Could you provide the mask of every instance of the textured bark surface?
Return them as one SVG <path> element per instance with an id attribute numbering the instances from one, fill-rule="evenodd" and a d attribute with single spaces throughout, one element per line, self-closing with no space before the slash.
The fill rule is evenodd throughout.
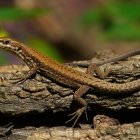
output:
<path id="1" fill-rule="evenodd" d="M 54 112 L 70 110 L 69 109 L 73 99 L 73 95 L 75 90 L 68 87 L 65 87 L 46 78 L 39 74 L 38 74 L 34 77 L 31 79 L 29 79 L 22 84 L 12 84 L 12 82 L 18 81 L 20 76 L 21 78 L 23 74 L 24 73 L 29 69 L 25 66 L 18 66 L 14 65 L 16 66 L 6 66 L 1 67 L 0 72 L 0 78 L 1 76 L 0 85 L 0 110 L 2 113 L 15 114 L 21 114 L 31 112 L 33 111 L 42 112 L 46 110 L 51 110 Z M 127 109 L 139 109 L 140 107 L 140 92 L 133 93 L 124 95 L 122 96 L 121 94 L 115 96 L 107 95 L 104 93 L 98 93 L 98 92 L 91 89 L 86 95 L 85 97 L 84 97 L 88 104 L 90 110 L 92 105 L 96 105 L 115 110 L 119 110 L 124 108 Z M 107 69 L 111 70 L 111 71 L 110 75 L 104 80 L 111 82 L 123 83 L 124 82 L 132 81 L 139 78 L 140 74 L 139 61 L 138 59 L 134 59 L 124 62 L 124 61 L 117 64 L 111 64 L 113 65 L 108 64 L 101 67 L 102 70 L 107 70 Z M 77 68 L 78 70 L 82 70 L 83 72 L 83 69 Z"/>
<path id="2" fill-rule="evenodd" d="M 19 79 L 29 68 L 25 66 L 16 65 L 12 66 L 0 66 L 0 110 L 1 114 L 10 117 L 17 117 L 21 116 L 28 114 L 39 114 L 48 111 L 54 112 L 53 116 L 56 112 L 75 111 L 73 110 L 79 107 L 73 103 L 73 95 L 75 90 L 56 83 L 37 73 L 35 77 L 27 80 L 23 84 L 12 83 Z M 76 133 L 79 134 L 79 140 L 80 137 L 92 139 L 94 137 L 96 139 L 104 137 L 112 139 L 115 137 L 123 138 L 125 133 L 127 133 L 126 138 L 130 138 L 134 136 L 138 137 L 140 130 L 140 124 L 135 121 L 139 121 L 140 99 L 140 92 L 130 93 L 122 96 L 122 95 L 113 96 L 98 92 L 91 89 L 83 98 L 87 101 L 88 105 L 88 110 L 93 110 L 98 114 L 108 112 L 112 112 L 117 114 L 121 112 L 127 112 L 130 116 L 132 112 L 136 114 L 132 116 L 137 116 L 138 119 L 134 120 L 133 119 L 128 121 L 123 119 L 125 123 L 132 123 L 130 124 L 120 125 L 105 127 L 96 127 L 96 129 L 87 128 L 81 129 L 76 129 L 60 127 L 44 128 L 36 128 L 34 127 L 22 129 L 14 129 L 10 138 L 11 139 L 15 138 L 17 135 L 16 133 L 23 133 L 24 135 L 18 135 L 18 139 L 21 136 L 21 140 L 26 139 L 33 139 L 32 137 L 39 139 L 46 139 L 54 136 L 50 133 L 56 134 L 54 132 L 56 131 L 61 139 L 61 132 L 63 132 L 65 136 L 72 139 L 77 138 Z M 135 80 L 140 77 L 140 56 L 136 56 L 128 59 L 128 60 L 110 64 L 107 64 L 100 67 L 102 71 L 111 71 L 107 78 L 103 80 L 110 82 L 123 83 Z M 87 69 L 85 68 L 74 67 L 77 69 L 84 72 Z M 56 117 L 54 121 L 62 121 L 61 119 Z M 93 62 L 101 60 L 94 57 Z M 24 136 L 28 132 L 28 138 Z M 48 112 L 46 115 L 50 115 Z M 42 124 L 47 125 L 48 124 Z M 130 128 L 130 130 L 127 129 Z"/>
<path id="3" fill-rule="evenodd" d="M 54 127 L 50 128 L 42 127 L 39 128 L 29 127 L 21 129 L 16 129 L 12 131 L 12 135 L 9 136 L 9 139 L 12 140 L 52 140 L 92 140 L 97 140 L 101 139 L 106 140 L 117 140 L 124 139 L 128 140 L 129 139 L 136 140 L 140 139 L 140 123 L 133 123 L 135 124 L 130 124 L 111 126 L 99 126 L 96 128 L 94 129 L 90 127 L 92 126 L 83 126 L 82 128 L 76 129 L 64 127 Z"/>

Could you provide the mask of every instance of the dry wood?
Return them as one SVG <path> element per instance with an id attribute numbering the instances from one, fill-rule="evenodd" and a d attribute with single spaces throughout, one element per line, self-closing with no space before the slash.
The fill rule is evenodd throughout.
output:
<path id="1" fill-rule="evenodd" d="M 26 66 L 20 66 L 16 65 L 18 66 L 5 66 L 1 67 L 0 72 L 0 78 L 1 76 L 0 85 L 0 97 L 1 95 L 0 102 L 0 110 L 2 113 L 15 114 L 25 113 L 34 111 L 41 112 L 52 109 L 54 113 L 55 112 L 69 110 L 73 99 L 73 94 L 75 90 L 56 83 L 46 78 L 39 74 L 38 74 L 34 77 L 33 78 L 26 81 L 22 84 L 12 84 L 12 82 L 15 82 L 28 69 Z M 95 91 L 91 89 L 84 98 L 88 102 L 89 108 L 90 110 L 92 105 L 96 105 L 107 108 L 115 110 L 126 109 L 139 109 L 140 107 L 140 92 L 132 93 L 124 96 L 118 95 L 116 96 L 106 95 L 102 93 L 98 93 Z M 133 58 L 132 60 L 120 62 L 116 64 L 111 64 L 113 65 L 108 64 L 100 67 L 103 71 L 108 69 L 112 71 L 111 72 L 109 76 L 104 80 L 106 80 L 110 82 L 116 82 L 120 83 L 124 82 L 128 82 L 136 79 L 140 77 L 139 59 Z M 78 68 L 76 69 L 84 71 L 83 70 L 85 69 Z"/>
<path id="2" fill-rule="evenodd" d="M 0 69 L 0 112 L 3 114 L 7 114 L 10 116 L 14 116 L 26 114 L 33 112 L 37 114 L 45 111 L 49 111 L 56 112 L 74 110 L 71 106 L 73 99 L 73 94 L 75 90 L 68 87 L 66 87 L 48 79 L 37 73 L 36 76 L 29 79 L 22 84 L 11 84 L 14 82 L 28 70 L 29 70 L 27 66 L 15 65 L 13 66 L 1 66 Z M 88 110 L 96 110 L 96 113 L 101 113 L 100 110 L 111 111 L 111 110 L 116 111 L 122 111 L 124 110 L 128 112 L 136 111 L 135 114 L 137 116 L 140 109 L 140 92 L 132 93 L 127 94 L 129 95 L 118 95 L 116 96 L 106 95 L 102 93 L 99 93 L 91 89 L 83 98 L 87 101 L 88 105 Z M 117 62 L 119 63 L 106 64 L 100 67 L 102 71 L 111 70 L 109 76 L 105 80 L 111 82 L 123 83 L 135 80 L 140 77 L 140 56 L 135 56 L 125 61 Z M 138 138 L 138 133 L 135 133 L 135 131 L 139 131 L 140 127 L 139 123 L 133 123 L 129 125 L 119 126 L 115 126 L 115 128 L 111 127 L 104 130 L 104 127 L 101 131 L 106 132 L 106 130 L 110 130 L 116 131 L 119 136 L 127 132 L 120 129 L 121 126 L 127 131 L 128 127 L 132 130 L 132 133 L 129 131 L 132 135 L 134 132 Z M 31 139 L 32 135 L 43 136 L 45 131 L 46 136 L 50 134 L 50 129 L 46 128 L 41 128 L 37 129 L 35 128 L 31 128 L 31 134 L 28 139 Z M 65 134 L 70 133 L 78 133 L 82 135 L 84 130 L 79 129 L 75 130 L 68 128 L 67 129 L 62 127 L 61 129 Z M 96 130 L 89 129 L 93 134 L 93 136 L 97 136 L 97 132 L 100 133 L 100 129 Z M 77 69 L 84 72 L 87 68 L 74 67 Z M 12 132 L 18 132 L 23 131 L 23 129 L 17 129 Z M 55 129 L 55 130 L 59 131 L 59 128 L 52 128 L 51 130 Z M 102 137 L 103 135 L 108 136 L 106 133 L 101 136 L 100 134 L 98 137 Z M 84 135 L 90 131 L 85 130 Z M 109 136 L 115 135 L 112 132 Z M 10 137 L 12 138 L 15 134 Z M 25 138 L 22 137 L 21 139 Z M 97 63 L 97 58 L 96 61 Z M 93 138 L 88 138 L 91 139 Z"/>
<path id="3" fill-rule="evenodd" d="M 42 127 L 38 128 L 30 127 L 20 129 L 16 129 L 12 131 L 12 135 L 9 136 L 9 139 L 12 140 L 102 140 L 100 139 L 107 140 L 126 140 L 124 139 L 128 140 L 129 139 L 136 140 L 140 139 L 140 123 L 136 123 L 132 124 L 128 124 L 112 126 L 100 126 L 94 129 L 89 126 L 84 126 L 83 124 L 82 128 L 78 129 L 69 128 L 65 127 L 54 127 L 50 128 Z"/>

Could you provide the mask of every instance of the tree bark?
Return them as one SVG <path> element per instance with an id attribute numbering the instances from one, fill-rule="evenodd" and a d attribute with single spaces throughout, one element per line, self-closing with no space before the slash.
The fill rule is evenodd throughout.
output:
<path id="1" fill-rule="evenodd" d="M 75 89 L 70 88 L 50 80 L 43 76 L 38 73 L 32 78 L 27 80 L 21 84 L 16 83 L 14 84 L 13 82 L 17 81 L 25 72 L 29 70 L 27 66 L 17 65 L 11 66 L 1 66 L 0 69 L 0 111 L 2 115 L 5 114 L 11 117 L 21 116 L 27 114 L 37 114 L 45 112 L 50 111 L 54 113 L 59 112 L 74 111 L 78 106 L 73 103 L 73 96 Z M 86 135 L 93 134 L 92 138 L 96 135 L 97 138 L 97 132 L 99 134 L 101 128 L 104 134 L 98 136 L 99 137 L 108 136 L 112 138 L 114 134 L 113 133 L 107 134 L 106 131 L 115 129 L 116 133 L 120 137 L 125 134 L 128 128 L 132 129 L 132 133 L 130 132 L 128 137 L 131 137 L 134 132 L 137 138 L 139 136 L 138 132 L 140 132 L 140 123 L 135 121 L 139 121 L 140 99 L 140 92 L 130 93 L 126 94 L 125 96 L 119 95 L 114 96 L 103 93 L 99 93 L 93 89 L 92 89 L 83 97 L 88 104 L 88 109 L 89 113 L 92 109 L 95 114 L 100 114 L 108 112 L 117 112 L 118 116 L 120 112 L 126 112 L 131 115 L 132 111 L 138 119 L 129 121 L 124 123 L 133 123 L 131 124 L 111 126 L 108 126 L 111 128 L 106 128 L 99 127 L 100 129 L 90 129 L 78 130 L 80 129 L 75 130 L 71 128 L 66 128 L 68 129 L 62 127 L 60 130 L 67 134 L 67 130 L 72 135 L 74 140 L 74 134 L 79 133 L 82 137 L 83 131 Z M 109 70 L 110 72 L 107 78 L 102 80 L 110 82 L 119 83 L 123 83 L 135 80 L 139 78 L 140 74 L 140 56 L 135 56 L 125 61 L 121 61 L 116 63 L 109 63 L 99 67 L 103 71 Z M 46 133 L 46 137 L 52 133 L 52 130 L 57 130 L 59 133 L 59 128 L 37 128 L 39 129 L 33 127 L 28 130 L 28 127 L 24 129 L 15 129 L 11 132 L 13 133 L 25 131 L 31 132 L 29 135 L 30 138 L 34 135 L 44 135 L 44 131 Z M 85 72 L 87 68 L 75 67 L 74 68 L 84 72 Z M 58 119 L 57 121 L 63 121 Z M 12 140 L 12 135 L 10 135 L 10 136 Z M 95 60 L 97 63 L 97 58 Z M 123 129 L 123 131 L 120 130 Z"/>

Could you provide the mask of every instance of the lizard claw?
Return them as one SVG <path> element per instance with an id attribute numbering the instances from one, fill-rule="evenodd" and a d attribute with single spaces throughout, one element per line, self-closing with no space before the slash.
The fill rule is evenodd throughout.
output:
<path id="1" fill-rule="evenodd" d="M 17 84 L 18 85 L 24 83 L 28 78 L 27 77 L 23 77 L 17 80 L 12 82 L 12 84 Z"/>
<path id="2" fill-rule="evenodd" d="M 0 140 L 1 138 L 2 137 L 6 137 L 6 136 L 12 129 L 14 127 L 12 123 L 10 123 L 2 127 L 0 127 Z"/>
<path id="3" fill-rule="evenodd" d="M 20 78 L 22 79 L 17 80 L 11 83 L 16 84 L 21 84 L 25 82 L 27 80 L 24 78 Z"/>
<path id="4" fill-rule="evenodd" d="M 73 123 L 72 127 L 74 127 L 77 122 L 85 110 L 86 118 L 88 120 L 87 114 L 86 107 L 83 107 L 77 110 L 73 113 L 72 113 L 67 116 L 74 116 L 65 123 L 68 123 L 75 119 L 74 123 Z"/>
<path id="5" fill-rule="evenodd" d="M 21 84 L 25 82 L 25 81 L 35 75 L 37 71 L 38 67 L 34 66 L 31 70 L 30 68 L 30 71 L 26 72 L 24 76 L 22 77 L 20 77 L 20 79 L 12 83 L 14 83 Z"/>

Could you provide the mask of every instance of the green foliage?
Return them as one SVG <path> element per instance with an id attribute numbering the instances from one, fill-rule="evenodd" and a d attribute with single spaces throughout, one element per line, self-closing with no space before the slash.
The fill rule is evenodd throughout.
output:
<path id="1" fill-rule="evenodd" d="M 7 62 L 6 58 L 3 53 L 0 53 L 0 65 L 6 64 Z"/>
<path id="2" fill-rule="evenodd" d="M 81 27 L 80 29 L 84 31 L 92 26 L 96 26 L 102 30 L 100 37 L 98 35 L 98 38 L 103 37 L 104 39 L 123 40 L 135 40 L 140 39 L 140 3 L 128 2 L 121 2 L 113 0 L 114 1 L 109 1 L 109 2 L 102 6 L 89 9 L 82 14 L 77 25 Z"/>
<path id="3" fill-rule="evenodd" d="M 6 58 L 4 54 L 0 52 L 0 65 L 3 64 L 7 63 L 7 62 Z M 0 29 L 0 37 L 3 36 L 7 36 L 7 35 L 6 31 L 1 28 Z M 1 51 L 1 50 L 0 49 L 0 51 Z"/>
<path id="4" fill-rule="evenodd" d="M 0 37 L 8 36 L 8 34 L 4 29 L 0 28 Z"/>
<path id="5" fill-rule="evenodd" d="M 134 20 L 139 20 L 140 18 L 140 4 L 127 2 L 129 3 L 125 2 L 126 3 L 122 2 L 124 3 L 116 2 L 118 3 L 111 3 L 107 5 L 106 5 L 105 9 L 106 7 L 106 11 L 107 9 L 109 13 L 113 15 L 112 16 L 120 17 L 124 19 L 125 20 L 129 20 L 130 22 Z"/>
<path id="6" fill-rule="evenodd" d="M 101 18 L 101 14 L 99 9 L 95 8 L 93 9 L 89 9 L 84 12 L 80 19 L 80 22 L 79 22 L 81 26 L 86 27 L 93 26 L 91 25 L 95 24 L 99 22 Z"/>
<path id="7" fill-rule="evenodd" d="M 140 28 L 132 24 L 128 23 L 123 23 L 125 24 L 117 24 L 113 26 L 112 27 L 109 31 L 104 32 L 104 37 L 107 38 L 114 40 L 120 40 L 122 39 L 125 40 L 123 39 L 128 40 L 139 40 L 140 38 Z"/>
<path id="8" fill-rule="evenodd" d="M 32 17 L 37 17 L 35 16 L 41 15 L 48 12 L 48 9 L 38 9 L 26 10 L 14 7 L 1 7 L 0 10 L 0 20 L 19 20 Z"/>
<path id="9" fill-rule="evenodd" d="M 27 41 L 27 44 L 31 46 L 43 54 L 50 57 L 54 58 L 54 59 L 59 61 L 62 62 L 63 61 L 62 57 L 56 49 L 50 44 L 46 41 L 43 40 L 43 39 L 32 37 L 33 38 L 29 38 Z"/>

